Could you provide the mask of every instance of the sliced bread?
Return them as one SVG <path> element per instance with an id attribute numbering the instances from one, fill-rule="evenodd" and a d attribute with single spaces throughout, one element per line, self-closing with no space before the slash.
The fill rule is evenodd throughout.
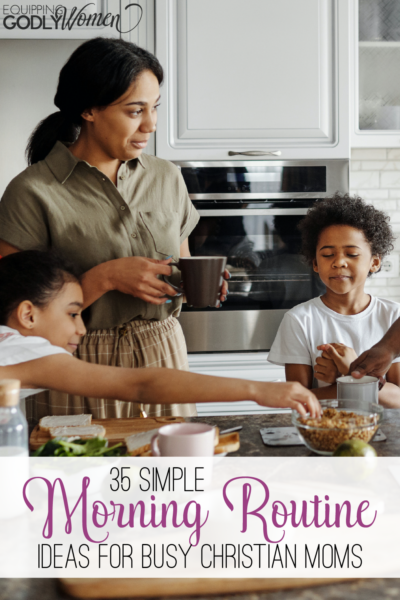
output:
<path id="1" fill-rule="evenodd" d="M 128 453 L 133 456 L 137 456 L 145 452 L 150 450 L 150 445 L 152 437 L 158 433 L 158 429 L 154 429 L 149 431 L 133 434 L 124 439 L 127 447 Z"/>
<path id="2" fill-rule="evenodd" d="M 91 425 L 92 415 L 90 414 L 81 414 L 79 415 L 48 416 L 40 419 L 39 424 L 39 429 L 42 430 L 47 431 L 51 428 L 59 427 L 80 426 L 87 427 L 85 426 Z"/>
<path id="3" fill-rule="evenodd" d="M 88 439 L 98 437 L 105 438 L 106 431 L 104 427 L 100 425 L 90 425 L 86 426 L 78 426 L 54 427 L 50 428 L 49 433 L 52 438 L 61 437 L 70 437 L 74 436 L 83 439 Z"/>

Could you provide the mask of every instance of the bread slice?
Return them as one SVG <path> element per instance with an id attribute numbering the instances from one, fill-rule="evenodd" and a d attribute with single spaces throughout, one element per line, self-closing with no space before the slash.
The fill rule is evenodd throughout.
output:
<path id="1" fill-rule="evenodd" d="M 98 437 L 105 438 L 106 431 L 104 427 L 100 425 L 89 425 L 87 426 L 68 426 L 54 427 L 50 428 L 49 433 L 52 438 L 61 437 L 78 437 L 82 439 L 88 439 Z"/>
<path id="2" fill-rule="evenodd" d="M 74 415 L 52 416 L 48 416 L 40 419 L 39 424 L 39 429 L 44 431 L 48 431 L 52 428 L 64 426 L 64 427 L 75 426 L 86 426 L 91 425 L 92 415 L 90 414 L 82 414 L 80 415 Z"/>
<path id="3" fill-rule="evenodd" d="M 124 439 L 127 447 L 128 454 L 132 456 L 137 456 L 141 454 L 150 450 L 150 445 L 152 437 L 158 433 L 159 429 L 152 429 L 152 430 L 144 432 L 133 434 Z"/>

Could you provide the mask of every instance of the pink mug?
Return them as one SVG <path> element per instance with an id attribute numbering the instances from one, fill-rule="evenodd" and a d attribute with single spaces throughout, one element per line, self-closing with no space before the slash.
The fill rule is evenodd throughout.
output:
<path id="1" fill-rule="evenodd" d="M 153 456 L 179 456 L 183 457 L 202 456 L 214 456 L 215 432 L 215 427 L 201 423 L 179 423 L 164 426 L 159 429 L 158 434 L 154 435 L 151 441 L 151 448 Z"/>

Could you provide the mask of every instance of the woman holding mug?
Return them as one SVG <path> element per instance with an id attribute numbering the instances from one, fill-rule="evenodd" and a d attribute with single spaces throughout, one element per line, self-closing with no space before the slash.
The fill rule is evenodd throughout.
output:
<path id="1" fill-rule="evenodd" d="M 187 238 L 200 219 L 190 200 L 180 172 L 172 163 L 143 153 L 150 136 L 155 131 L 163 70 L 155 56 L 131 43 L 117 39 L 95 38 L 78 47 L 61 70 L 54 102 L 59 110 L 42 121 L 31 136 L 27 150 L 29 167 L 10 182 L 0 204 L 0 256 L 23 250 L 54 248 L 81 270 L 87 332 L 76 351 L 78 357 L 91 363 L 129 367 L 156 366 L 188 370 L 186 344 L 177 318 L 183 301 L 160 276 L 171 274 L 170 260 L 189 255 Z M 141 405 L 114 400 L 99 400 L 51 392 L 46 398 L 37 396 L 27 414 L 33 421 L 45 415 L 91 412 L 95 418 L 139 416 Z M 195 405 L 172 404 L 144 406 L 147 415 L 196 415 Z M 224 284 L 220 300 L 225 300 L 226 288 Z"/>

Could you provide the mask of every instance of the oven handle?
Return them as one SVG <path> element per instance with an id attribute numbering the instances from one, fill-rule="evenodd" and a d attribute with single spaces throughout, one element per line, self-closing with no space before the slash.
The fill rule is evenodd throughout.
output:
<path id="1" fill-rule="evenodd" d="M 200 216 L 209 217 L 216 216 L 214 217 L 225 216 L 272 216 L 285 215 L 292 216 L 301 215 L 306 215 L 308 210 L 307 208 L 286 209 L 277 209 L 272 209 L 227 209 L 205 210 L 199 209 L 198 212 Z"/>
<path id="2" fill-rule="evenodd" d="M 268 151 L 261 151 L 255 150 L 253 151 L 229 151 L 228 154 L 230 156 L 242 155 L 245 156 L 251 156 L 256 157 L 272 155 L 273 156 L 281 156 L 282 152 L 280 150 Z"/>

